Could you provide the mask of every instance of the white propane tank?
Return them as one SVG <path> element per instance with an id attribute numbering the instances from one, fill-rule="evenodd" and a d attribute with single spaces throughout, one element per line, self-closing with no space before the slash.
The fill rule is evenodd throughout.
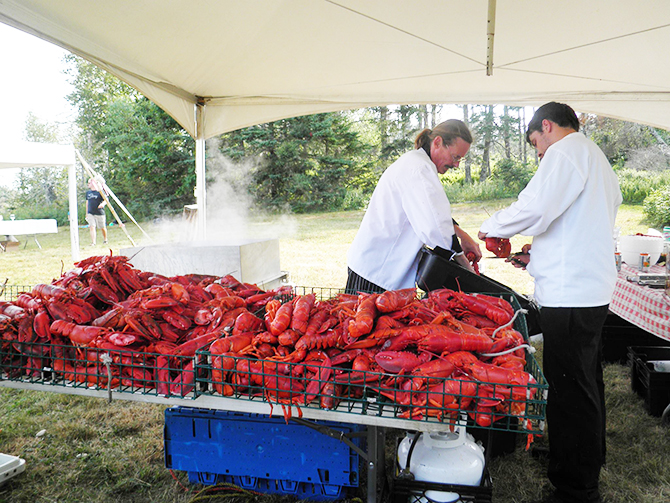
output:
<path id="1" fill-rule="evenodd" d="M 465 426 L 457 426 L 454 432 L 433 432 L 421 434 L 411 454 L 409 469 L 416 481 L 420 481 L 473 486 L 478 486 L 481 482 L 485 465 L 484 448 L 476 443 L 471 435 L 467 434 Z M 460 495 L 453 492 L 438 491 L 430 490 L 418 499 L 414 497 L 410 497 L 409 501 L 424 503 L 434 502 L 441 503 L 455 503 L 460 501 Z M 397 457 L 400 469 L 404 469 L 407 463 L 407 459 L 414 436 L 419 433 L 408 432 L 398 447 Z"/>

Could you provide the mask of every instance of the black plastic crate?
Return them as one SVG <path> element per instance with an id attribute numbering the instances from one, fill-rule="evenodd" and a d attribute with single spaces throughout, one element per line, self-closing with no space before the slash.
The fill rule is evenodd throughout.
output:
<path id="1" fill-rule="evenodd" d="M 485 468 L 480 485 L 476 486 L 430 482 L 412 480 L 394 476 L 391 482 L 391 492 L 390 503 L 423 503 L 428 501 L 432 501 L 425 496 L 426 491 L 439 491 L 443 492 L 456 493 L 460 496 L 457 501 L 460 503 L 492 503 L 492 490 L 493 486 L 491 478 L 487 468 Z"/>
<path id="2" fill-rule="evenodd" d="M 644 399 L 646 409 L 651 416 L 661 417 L 665 409 L 670 403 L 670 372 L 657 372 L 649 361 L 662 360 L 670 360 L 670 347 L 654 346 L 643 347 L 633 346 L 628 348 L 629 359 L 631 370 L 631 388 Z"/>
<path id="3" fill-rule="evenodd" d="M 520 431 L 518 427 L 518 418 L 509 418 L 509 430 L 505 430 L 474 428 L 468 428 L 468 433 L 472 435 L 476 441 L 480 441 L 484 448 L 487 459 L 493 459 L 515 452 L 517 445 Z"/>
<path id="4" fill-rule="evenodd" d="M 305 425 L 286 421 L 282 418 L 261 415 L 196 408 L 174 407 L 166 410 L 164 434 L 166 467 L 188 472 L 190 482 L 210 485 L 225 482 L 261 492 L 294 495 L 300 499 L 321 500 L 332 500 L 344 498 L 348 490 L 359 486 L 359 456 L 353 449 L 339 440 Z M 324 421 L 317 424 L 340 432 L 344 435 L 364 431 L 360 425 Z M 351 441 L 360 447 L 362 439 L 356 436 Z"/>
<path id="5" fill-rule="evenodd" d="M 444 256 L 444 250 L 438 247 L 431 249 L 424 246 L 421 252 L 416 281 L 419 288 L 425 291 L 429 291 L 441 288 L 446 288 L 467 293 L 490 292 L 514 297 L 520 306 L 527 311 L 524 322 L 527 326 L 527 334 L 531 336 L 542 332 L 539 323 L 539 308 L 534 301 L 524 295 L 520 294 L 503 284 L 483 274 L 476 274 L 470 271 Z"/>
<path id="6" fill-rule="evenodd" d="M 628 346 L 670 346 L 670 342 L 658 337 L 635 325 L 615 314 L 610 312 L 607 317 L 602 331 L 603 351 L 602 362 L 625 364 L 628 360 Z"/>

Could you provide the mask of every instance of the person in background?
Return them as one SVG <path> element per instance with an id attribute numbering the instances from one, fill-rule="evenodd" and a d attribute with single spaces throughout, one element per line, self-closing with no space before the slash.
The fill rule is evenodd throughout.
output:
<path id="1" fill-rule="evenodd" d="M 89 225 L 89 229 L 91 240 L 91 246 L 96 246 L 96 229 L 98 228 L 102 231 L 103 243 L 107 245 L 108 239 L 106 225 L 106 217 L 104 209 L 106 203 L 101 194 L 97 183 L 93 178 L 89 178 L 88 183 L 89 190 L 86 193 L 87 208 L 85 220 Z"/>
<path id="2" fill-rule="evenodd" d="M 455 260 L 468 269 L 473 270 L 463 253 L 472 253 L 474 263 L 482 257 L 477 241 L 473 239 L 453 221 L 450 204 L 438 175 L 443 174 L 451 167 L 458 167 L 460 160 L 468 153 L 473 137 L 464 122 L 453 119 L 441 123 L 433 129 L 423 129 L 415 139 L 415 150 L 406 153 L 385 170 L 374 191 L 359 229 L 347 255 L 348 269 L 347 292 L 377 292 L 414 287 L 421 250 L 424 244 L 432 248 L 438 247 L 456 252 Z"/>
<path id="3" fill-rule="evenodd" d="M 601 335 L 617 276 L 614 257 L 615 245 L 612 237 L 616 217 L 622 198 L 617 178 L 605 156 L 596 144 L 579 132 L 580 125 L 574 110 L 566 104 L 551 102 L 539 108 L 528 125 L 526 139 L 536 150 L 541 161 L 537 172 L 512 205 L 495 213 L 480 226 L 479 238 L 493 237 L 510 238 L 517 234 L 533 236 L 532 244 L 517 258 L 535 279 L 535 298 L 540 306 L 540 322 L 543 338 L 543 370 L 549 385 L 547 412 L 549 448 L 548 478 L 557 490 L 544 501 L 569 502 L 600 502 L 599 473 L 605 462 L 605 417 L 604 386 L 601 362 L 602 348 Z"/>

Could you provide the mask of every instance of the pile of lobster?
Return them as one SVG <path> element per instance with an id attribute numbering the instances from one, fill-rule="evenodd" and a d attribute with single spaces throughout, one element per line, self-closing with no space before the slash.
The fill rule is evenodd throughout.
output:
<path id="1" fill-rule="evenodd" d="M 24 376 L 40 379 L 46 368 L 67 380 L 104 388 L 126 386 L 136 389 L 152 389 L 159 394 L 184 396 L 193 390 L 195 380 L 193 357 L 197 349 L 218 338 L 226 336 L 231 330 L 254 330 L 263 321 L 251 313 L 260 311 L 273 297 L 290 294 L 292 288 L 283 286 L 276 290 L 264 291 L 257 286 L 240 282 L 232 276 L 183 275 L 170 278 L 132 268 L 126 256 L 93 256 L 75 264 L 75 268 L 51 283 L 36 285 L 31 292 L 20 293 L 14 302 L 0 301 L 0 371 L 12 378 Z"/>
<path id="2" fill-rule="evenodd" d="M 141 390 L 167 396 L 186 396 L 199 384 L 209 393 L 225 396 L 259 396 L 273 403 L 298 407 L 309 405 L 335 410 L 340 401 L 368 400 L 371 394 L 396 408 L 398 417 L 420 419 L 430 416 L 443 420 L 467 410 L 479 426 L 488 426 L 501 417 L 523 416 L 527 401 L 537 394 L 536 380 L 525 369 L 524 337 L 511 326 L 517 314 L 508 302 L 500 298 L 445 289 L 433 291 L 418 299 L 415 288 L 377 294 L 339 295 L 321 300 L 313 293 L 296 295 L 290 286 L 267 291 L 227 276 L 184 275 L 169 278 L 134 269 L 123 255 L 88 258 L 60 278 L 19 295 L 15 302 L 0 302 L 0 370 L 10 378 L 40 377 L 46 368 L 66 380 L 97 387 Z"/>
<path id="3" fill-rule="evenodd" d="M 342 399 L 367 401 L 370 392 L 393 404 L 400 410 L 396 417 L 418 419 L 430 416 L 445 420 L 467 410 L 478 425 L 487 427 L 502 417 L 523 416 L 527 401 L 538 393 L 534 377 L 525 370 L 525 342 L 523 336 L 510 326 L 517 314 L 505 299 L 478 294 L 467 294 L 447 289 L 436 290 L 419 299 L 414 288 L 377 294 L 339 295 L 319 302 L 313 294 L 297 296 L 288 302 L 269 301 L 265 308 L 264 325 L 256 334 L 240 333 L 213 341 L 204 353 L 210 360 L 211 383 L 214 392 L 226 396 L 260 395 L 271 402 L 298 407 L 313 403 L 325 409 L 334 409 Z"/>

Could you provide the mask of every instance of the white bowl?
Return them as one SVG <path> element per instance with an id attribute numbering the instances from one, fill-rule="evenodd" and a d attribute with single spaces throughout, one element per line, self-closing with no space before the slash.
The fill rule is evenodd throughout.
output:
<path id="1" fill-rule="evenodd" d="M 619 244 L 619 251 L 623 260 L 627 265 L 635 267 L 639 266 L 639 258 L 641 253 L 648 253 L 650 258 L 650 265 L 655 265 L 659 259 L 663 248 L 663 237 L 640 235 L 628 235 L 620 237 Z"/>

